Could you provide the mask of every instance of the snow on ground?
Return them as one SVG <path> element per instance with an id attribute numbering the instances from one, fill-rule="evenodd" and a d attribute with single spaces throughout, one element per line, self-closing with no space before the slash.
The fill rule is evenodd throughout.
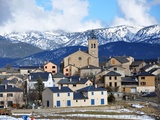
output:
<path id="1" fill-rule="evenodd" d="M 81 117 L 90 118 L 106 118 L 123 119 L 129 119 L 138 120 L 136 119 L 141 120 L 155 120 L 155 119 L 147 115 L 145 115 L 145 113 L 138 111 L 133 111 L 128 109 L 124 109 L 108 110 L 97 110 L 99 109 L 95 110 L 71 110 L 73 109 L 66 111 L 68 112 L 75 112 L 79 111 L 80 112 L 84 112 L 84 114 L 83 113 L 75 114 L 58 114 L 58 112 L 55 113 L 51 112 L 53 113 L 48 113 L 42 112 L 41 115 L 46 117 L 49 116 L 53 116 L 70 117 L 78 117 L 83 118 Z M 28 118 L 27 120 L 31 120 L 31 117 L 32 113 L 26 114 L 21 113 L 21 114 L 14 113 L 11 115 L 18 116 L 20 117 L 18 118 L 16 118 L 9 116 L 4 115 L 0 116 L 0 120 L 23 120 L 23 118 L 21 116 L 25 115 L 29 117 Z M 107 115 L 91 114 L 85 114 L 85 112 L 87 112 L 88 111 L 98 111 L 107 112 L 105 113 L 110 112 L 123 113 L 127 113 L 129 114 L 121 115 Z M 54 119 L 39 119 L 40 115 L 38 115 L 34 114 L 34 120 L 54 120 Z M 136 113 L 139 115 L 130 115 L 130 113 Z M 63 119 L 59 119 L 57 120 L 62 120 Z M 55 119 L 56 120 L 58 119 Z"/>

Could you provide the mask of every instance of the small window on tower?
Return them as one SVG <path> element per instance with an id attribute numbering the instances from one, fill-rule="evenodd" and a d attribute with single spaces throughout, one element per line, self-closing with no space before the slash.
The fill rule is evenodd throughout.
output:
<path id="1" fill-rule="evenodd" d="M 96 44 L 94 44 L 94 48 L 96 48 Z"/>
<path id="2" fill-rule="evenodd" d="M 93 48 L 93 44 L 91 44 L 91 48 Z"/>

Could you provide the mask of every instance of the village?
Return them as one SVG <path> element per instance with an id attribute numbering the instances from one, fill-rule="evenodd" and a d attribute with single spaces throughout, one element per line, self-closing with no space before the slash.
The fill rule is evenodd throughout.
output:
<path id="1" fill-rule="evenodd" d="M 71 107 L 94 106 L 103 106 L 107 105 L 111 102 L 126 100 L 134 100 L 138 96 L 158 97 L 157 102 L 160 102 L 160 94 L 160 62 L 158 59 L 153 61 L 136 60 L 131 56 L 111 56 L 107 61 L 100 64 L 98 54 L 98 39 L 93 35 L 88 41 L 88 51 L 81 51 L 80 49 L 76 52 L 69 55 L 64 58 L 60 65 L 53 64 L 55 62 L 46 61 L 43 65 L 39 66 L 20 66 L 17 68 L 13 68 L 9 65 L 4 68 L 0 68 L 0 79 L 1 83 L 0 88 L 0 108 L 24 108 L 29 109 L 52 108 Z"/>

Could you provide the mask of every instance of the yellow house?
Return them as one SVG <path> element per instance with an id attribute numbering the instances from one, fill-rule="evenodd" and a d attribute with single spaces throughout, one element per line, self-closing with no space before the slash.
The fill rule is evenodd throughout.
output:
<path id="1" fill-rule="evenodd" d="M 108 72 L 108 73 L 104 75 L 104 87 L 107 87 L 108 86 L 114 89 L 118 87 L 119 88 L 118 91 L 121 91 L 121 74 L 117 73 L 113 71 L 112 71 Z"/>
<path id="2" fill-rule="evenodd" d="M 137 75 L 136 76 L 138 80 L 138 84 L 137 91 L 140 92 L 154 92 L 155 90 L 155 75 L 152 74 L 147 72 L 143 72 L 141 73 L 140 73 Z"/>

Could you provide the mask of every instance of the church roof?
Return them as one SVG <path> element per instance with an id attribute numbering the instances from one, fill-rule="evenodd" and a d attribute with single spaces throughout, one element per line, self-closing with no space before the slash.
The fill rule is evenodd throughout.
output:
<path id="1" fill-rule="evenodd" d="M 88 66 L 83 67 L 80 69 L 100 69 L 102 68 L 91 65 L 88 65 Z"/>

